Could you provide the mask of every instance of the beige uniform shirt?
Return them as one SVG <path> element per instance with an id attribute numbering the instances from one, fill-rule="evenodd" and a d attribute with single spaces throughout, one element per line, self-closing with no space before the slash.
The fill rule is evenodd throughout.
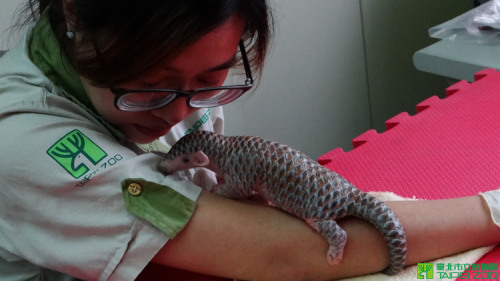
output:
<path id="1" fill-rule="evenodd" d="M 159 157 L 150 153 L 141 154 L 136 147 L 119 143 L 97 117 L 62 95 L 60 91 L 31 61 L 27 54 L 26 39 L 0 58 L 0 275 L 1 281 L 27 280 L 71 280 L 75 278 L 87 280 L 133 280 L 166 242 L 180 232 L 192 215 L 200 188 L 187 181 L 180 181 L 164 176 L 155 170 Z M 174 128 L 170 134 L 161 140 L 164 144 L 171 144 L 189 130 L 200 129 L 222 133 L 222 111 L 219 107 L 199 111 Z"/>

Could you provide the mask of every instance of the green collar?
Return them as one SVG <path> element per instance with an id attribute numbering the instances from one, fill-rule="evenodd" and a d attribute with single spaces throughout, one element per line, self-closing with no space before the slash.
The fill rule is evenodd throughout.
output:
<path id="1" fill-rule="evenodd" d="M 39 68 L 63 93 L 66 97 L 80 105 L 84 105 L 85 107 L 95 111 L 91 103 L 84 90 L 78 75 L 71 65 L 61 49 L 49 22 L 47 11 L 43 13 L 33 29 L 29 43 L 29 54 L 31 59 Z"/>
<path id="2" fill-rule="evenodd" d="M 29 55 L 34 64 L 56 85 L 64 97 L 77 104 L 96 118 L 117 140 L 124 141 L 124 135 L 119 131 L 108 123 L 100 116 L 97 113 L 86 93 L 83 87 L 79 76 L 71 65 L 61 49 L 49 21 L 48 12 L 46 9 L 41 15 L 34 27 L 28 42 Z"/>

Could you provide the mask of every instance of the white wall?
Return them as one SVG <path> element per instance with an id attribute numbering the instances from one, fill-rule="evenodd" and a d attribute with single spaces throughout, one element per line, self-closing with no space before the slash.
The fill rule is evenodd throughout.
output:
<path id="1" fill-rule="evenodd" d="M 226 106 L 226 134 L 231 135 L 245 134 L 256 135 L 286 143 L 308 154 L 314 158 L 338 146 L 350 148 L 351 139 L 369 128 L 370 121 L 368 95 L 365 71 L 363 41 L 359 1 L 345 0 L 272 0 L 276 8 L 276 17 L 279 23 L 274 47 L 265 69 L 261 84 L 253 95 L 242 102 Z"/>
<path id="2" fill-rule="evenodd" d="M 428 37 L 428 28 L 441 23 L 465 12 L 473 7 L 473 0 L 361 0 L 362 6 L 362 16 L 364 31 L 363 35 L 365 44 L 370 102 L 372 126 L 380 132 L 385 130 L 384 121 L 403 111 L 407 111 L 412 114 L 416 112 L 416 104 L 433 95 L 445 96 L 445 89 L 449 84 L 447 80 L 439 76 L 417 71 L 412 62 L 413 53 L 437 41 Z"/>
<path id="3" fill-rule="evenodd" d="M 227 134 L 247 134 L 263 136 L 289 144 L 315 157 L 337 147 L 351 150 L 351 139 L 370 128 L 376 128 L 380 133 L 385 130 L 385 121 L 404 110 L 414 114 L 416 104 L 433 95 L 443 95 L 448 82 L 441 77 L 417 71 L 412 63 L 413 53 L 434 42 L 427 34 L 428 28 L 452 18 L 472 8 L 473 0 L 291 0 L 271 0 L 276 4 L 280 25 L 275 49 L 267 65 L 261 85 L 251 99 L 241 106 L 227 106 Z"/>

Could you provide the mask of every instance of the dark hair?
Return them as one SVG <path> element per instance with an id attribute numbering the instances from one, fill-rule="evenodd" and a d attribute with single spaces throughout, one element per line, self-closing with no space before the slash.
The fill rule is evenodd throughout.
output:
<path id="1" fill-rule="evenodd" d="M 63 0 L 28 0 L 30 11 L 35 11 L 35 18 L 48 7 L 52 27 L 64 51 L 77 72 L 97 86 L 107 87 L 141 77 L 159 62 L 174 58 L 181 51 L 223 23 L 232 15 L 236 14 L 245 19 L 246 24 L 242 39 L 245 43 L 251 64 L 256 73 L 260 73 L 269 45 L 273 30 L 272 14 L 267 0 L 71 0 L 70 18 L 75 30 L 81 37 L 80 41 L 71 40 L 66 37 L 66 19 L 63 7 Z"/>

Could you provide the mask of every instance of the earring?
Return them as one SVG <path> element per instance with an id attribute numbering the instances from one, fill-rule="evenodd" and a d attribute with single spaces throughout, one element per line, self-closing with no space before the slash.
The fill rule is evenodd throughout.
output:
<path id="1" fill-rule="evenodd" d="M 74 39 L 75 35 L 74 32 L 70 31 L 67 31 L 66 34 L 67 38 L 70 39 Z"/>

